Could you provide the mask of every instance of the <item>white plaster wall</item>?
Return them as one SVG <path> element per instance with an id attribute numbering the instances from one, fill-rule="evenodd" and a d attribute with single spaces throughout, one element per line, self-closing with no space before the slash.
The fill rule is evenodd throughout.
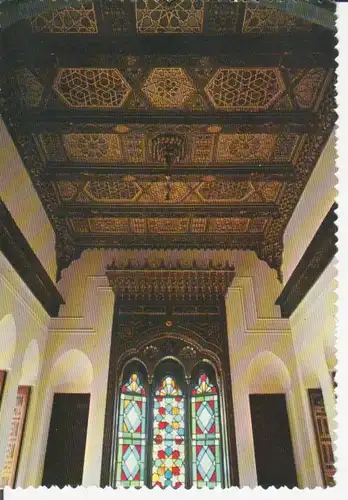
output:
<path id="1" fill-rule="evenodd" d="M 235 278 L 227 294 L 226 301 L 227 324 L 230 354 L 232 391 L 234 410 L 239 473 L 241 486 L 257 487 L 256 466 L 253 443 L 252 426 L 249 401 L 249 394 L 262 393 L 282 392 L 286 394 L 289 420 L 299 487 L 313 487 L 322 485 L 320 469 L 316 448 L 315 436 L 312 427 L 309 427 L 310 421 L 309 406 L 306 400 L 298 361 L 292 338 L 292 334 L 289 320 L 262 316 L 257 313 L 253 284 L 250 278 Z"/>
<path id="2" fill-rule="evenodd" d="M 29 452 L 30 457 L 22 483 L 25 487 L 32 485 L 37 486 L 41 484 L 53 399 L 54 393 L 90 393 L 90 401 L 83 476 L 83 486 L 99 485 L 100 479 L 106 398 L 112 323 L 114 304 L 114 294 L 109 286 L 104 272 L 99 275 L 89 274 L 94 271 L 83 261 L 84 272 L 81 277 L 81 262 L 70 268 L 69 281 L 71 289 L 78 291 L 82 287 L 83 292 L 76 294 L 76 304 L 72 293 L 68 305 L 69 316 L 62 312 L 58 318 L 52 318 L 49 325 L 48 338 L 44 355 L 44 362 L 39 389 L 40 406 L 33 417 L 36 423 L 36 433 Z"/>
<path id="3" fill-rule="evenodd" d="M 28 416 L 22 451 L 24 457 L 28 457 L 28 452 L 33 434 L 36 430 L 33 416 L 37 405 L 38 385 L 43 361 L 49 317 L 43 308 L 11 266 L 4 256 L 0 252 L 0 369 L 6 370 L 7 374 L 0 412 L 0 471 L 2 469 L 6 455 L 7 444 L 17 392 L 18 385 L 30 385 L 32 389 L 28 412 Z M 21 477 L 30 460 L 22 459 L 19 464 L 17 484 L 21 484 Z"/>
<path id="4" fill-rule="evenodd" d="M 21 231 L 52 280 L 55 281 L 56 277 L 55 236 L 54 232 L 36 191 L 23 164 L 16 148 L 0 115 L 0 195 L 7 208 Z"/>

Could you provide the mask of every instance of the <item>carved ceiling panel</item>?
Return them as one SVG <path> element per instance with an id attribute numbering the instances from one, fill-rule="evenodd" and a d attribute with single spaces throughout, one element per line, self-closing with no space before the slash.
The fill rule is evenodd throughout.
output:
<path id="1" fill-rule="evenodd" d="M 108 175 L 88 181 L 80 181 L 60 180 L 56 182 L 56 188 L 63 203 L 84 204 L 152 204 L 156 205 L 179 204 L 185 205 L 231 203 L 255 204 L 276 203 L 283 185 L 280 181 L 261 182 L 253 181 L 236 181 L 210 177 L 206 180 L 192 180 L 188 179 L 184 182 L 174 180 L 170 182 L 168 198 L 168 181 L 150 178 L 127 176 L 116 176 Z"/>
<path id="2" fill-rule="evenodd" d="M 249 2 L 194 0 L 96 0 L 83 5 L 39 14 L 8 31 L 6 42 L 11 48 L 0 70 L 0 103 L 4 103 L 2 115 L 56 232 L 58 273 L 88 247 L 147 249 L 251 249 L 280 274 L 284 231 L 334 125 L 334 37 L 329 31 L 275 8 L 262 8 Z M 165 162 L 170 156 L 156 154 L 156 144 L 180 144 L 180 151 L 171 164 Z"/>
<path id="3" fill-rule="evenodd" d="M 88 68 L 84 67 L 67 67 L 58 69 L 52 85 L 47 81 L 47 92 L 48 98 L 42 106 L 55 109 L 65 107 L 76 109 L 124 109 L 142 112 L 150 110 L 176 110 L 238 112 L 248 112 L 252 113 L 274 109 L 286 111 L 309 109 L 318 106 L 330 80 L 331 72 L 324 68 L 310 68 L 293 71 L 272 67 L 221 67 L 223 61 L 212 57 L 186 59 L 182 57 L 164 58 L 156 58 L 162 66 L 149 65 L 148 58 L 131 57 L 118 57 L 118 63 L 113 67 Z M 20 70 L 27 76 L 19 82 L 21 94 L 33 92 L 33 84 L 44 86 L 40 81 L 48 78 L 44 74 L 28 78 L 30 72 L 26 67 Z"/>
<path id="4" fill-rule="evenodd" d="M 121 133 L 77 133 L 60 135 L 45 133 L 40 135 L 39 143 L 47 161 L 64 162 L 68 160 L 76 163 L 117 165 L 118 163 L 130 164 L 163 165 L 157 160 L 151 155 L 152 139 L 165 130 L 173 134 L 177 129 L 167 125 L 146 127 L 146 126 L 129 125 L 129 132 Z M 209 130 L 210 127 L 181 126 L 177 128 L 184 135 L 185 145 L 185 153 L 183 159 L 177 162 L 178 165 L 186 165 L 243 164 L 252 163 L 257 164 L 290 163 L 295 153 L 300 146 L 300 134 L 287 133 L 277 134 L 220 133 L 214 134 L 200 133 L 200 130 Z"/>
<path id="5" fill-rule="evenodd" d="M 195 218 L 147 218 L 143 219 L 135 218 L 99 217 L 88 218 L 74 217 L 69 219 L 73 232 L 83 234 L 112 234 L 116 235 L 141 233 L 158 235 L 175 234 L 209 233 L 224 234 L 262 233 L 269 219 L 265 217 L 249 218 L 213 218 L 209 219 Z"/>
<path id="6" fill-rule="evenodd" d="M 285 86 L 280 73 L 279 69 L 267 68 L 234 68 L 224 69 L 220 68 L 215 74 L 206 87 L 205 90 L 214 107 L 223 110 L 246 111 L 250 110 L 255 111 L 269 108 L 274 102 L 278 100 L 285 90 Z"/>
<path id="7" fill-rule="evenodd" d="M 125 0 L 116 0 L 112 2 L 105 0 L 98 1 L 76 8 L 68 7 L 64 9 L 42 13 L 31 19 L 31 30 L 36 33 L 59 34 L 95 34 L 99 32 L 98 25 L 111 25 L 113 33 L 120 35 L 127 33 L 131 30 L 140 35 L 145 34 L 151 35 L 165 33 L 177 34 L 202 33 L 220 34 L 234 33 L 239 29 L 242 34 L 256 34 L 288 33 L 296 30 L 309 31 L 312 25 L 294 15 L 288 14 L 272 7 L 266 8 L 246 2 L 235 2 L 228 0 L 139 0 L 131 3 L 128 9 Z M 94 3 L 100 4 L 101 13 L 98 21 Z M 238 16 L 243 8 L 241 28 L 238 28 Z"/>
<path id="8" fill-rule="evenodd" d="M 203 25 L 204 2 L 200 0 L 140 0 L 135 3 L 136 17 L 136 27 L 138 33 L 201 33 Z"/>
<path id="9" fill-rule="evenodd" d="M 82 6 L 79 8 L 67 8 L 55 11 L 54 10 L 41 13 L 31 19 L 31 24 L 33 32 L 39 33 L 64 34 L 98 34 L 98 29 L 96 15 L 94 5 L 92 4 L 89 6 Z"/>
<path id="10" fill-rule="evenodd" d="M 65 68 L 59 70 L 58 74 L 54 81 L 53 88 L 67 106 L 78 108 L 106 108 L 113 107 L 117 108 L 122 106 L 132 89 L 121 74 L 119 70 L 104 68 L 100 69 L 90 68 Z"/>
<path id="11" fill-rule="evenodd" d="M 188 77 L 185 71 L 181 68 L 154 68 L 151 72 L 144 84 L 142 88 L 143 91 L 151 102 L 155 108 L 182 108 L 185 102 L 192 94 L 195 90 L 195 88 Z"/>
<path id="12" fill-rule="evenodd" d="M 245 33 L 267 33 L 290 32 L 295 29 L 310 30 L 311 24 L 294 15 L 288 14 L 275 8 L 264 8 L 247 3 L 245 9 L 242 32 Z"/>

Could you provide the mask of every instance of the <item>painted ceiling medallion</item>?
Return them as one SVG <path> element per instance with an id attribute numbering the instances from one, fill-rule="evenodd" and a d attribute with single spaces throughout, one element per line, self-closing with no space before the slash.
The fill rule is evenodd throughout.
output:
<path id="1" fill-rule="evenodd" d="M 122 106 L 131 92 L 131 88 L 118 69 L 100 68 L 64 68 L 59 70 L 58 74 L 53 84 L 53 88 L 65 104 L 72 108 L 118 108 Z"/>
<path id="2" fill-rule="evenodd" d="M 216 109 L 236 111 L 257 111 L 269 108 L 281 95 L 286 89 L 278 68 L 220 68 L 215 74 L 205 88 L 205 90 L 211 102 Z"/>
<path id="3" fill-rule="evenodd" d="M 203 25 L 204 6 L 202 0 L 138 0 L 136 3 L 136 28 L 138 33 L 198 33 L 202 31 Z"/>
<path id="4" fill-rule="evenodd" d="M 151 72 L 144 84 L 142 89 L 153 106 L 160 108 L 182 108 L 184 105 L 186 100 L 195 92 L 195 88 L 183 68 L 154 68 Z"/>

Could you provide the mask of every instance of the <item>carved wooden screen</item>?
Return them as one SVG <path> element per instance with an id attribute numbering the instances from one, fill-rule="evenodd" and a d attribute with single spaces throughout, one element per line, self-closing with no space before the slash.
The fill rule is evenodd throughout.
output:
<path id="1" fill-rule="evenodd" d="M 334 464 L 334 457 L 331 438 L 329 431 L 328 423 L 321 389 L 309 389 L 308 393 L 311 407 L 313 422 L 315 431 L 323 478 L 325 486 L 335 486 L 334 476 L 336 471 Z"/>
<path id="2" fill-rule="evenodd" d="M 230 371 L 224 309 L 224 304 L 189 304 L 177 303 L 167 304 L 123 302 L 119 300 L 115 312 L 109 371 L 108 394 L 104 434 L 104 444 L 101 485 L 124 486 L 158 485 L 163 486 L 223 486 L 238 485 L 238 472 L 237 468 L 230 377 L 224 377 Z M 144 418 L 146 453 L 138 448 L 137 464 L 127 478 L 125 467 L 125 447 L 120 449 L 122 401 L 122 388 L 132 374 L 140 376 L 140 384 L 144 387 L 146 399 L 141 403 L 148 406 L 145 417 L 139 409 L 136 424 Z M 164 367 L 161 377 L 157 371 L 160 366 Z M 173 390 L 172 394 L 161 394 L 166 390 Z M 171 359 L 172 364 L 170 370 L 167 365 Z M 128 461 L 135 465 L 134 457 Z M 142 428 L 138 437 L 144 436 Z M 222 415 L 225 425 L 221 426 Z M 138 369 L 141 364 L 143 372 Z M 144 468 L 142 462 L 144 456 Z"/>
<path id="3" fill-rule="evenodd" d="M 28 407 L 30 392 L 30 387 L 26 386 L 20 386 L 18 388 L 15 408 L 13 414 L 10 434 L 8 439 L 6 457 L 0 483 L 3 486 L 7 485 L 13 488 L 15 485 L 16 476 L 19 462 L 22 440 L 24 432 L 26 416 Z"/>

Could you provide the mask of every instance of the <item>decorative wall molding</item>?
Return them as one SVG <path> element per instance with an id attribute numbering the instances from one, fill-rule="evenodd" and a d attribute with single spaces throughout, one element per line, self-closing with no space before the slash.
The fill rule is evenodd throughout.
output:
<path id="1" fill-rule="evenodd" d="M 258 317 L 253 281 L 252 277 L 236 277 L 233 282 L 233 285 L 229 287 L 228 293 L 226 296 L 226 304 L 230 303 L 233 304 L 236 300 L 236 293 L 238 296 L 238 301 L 241 305 L 241 310 L 242 314 L 239 318 L 239 326 L 241 331 L 248 335 L 266 335 L 268 336 L 280 334 L 290 336 L 291 334 L 291 328 L 288 320 L 283 318 L 262 317 Z"/>
<path id="2" fill-rule="evenodd" d="M 336 248 L 337 238 L 336 234 L 337 228 L 335 224 L 337 217 L 335 212 L 337 207 L 337 203 L 334 203 L 303 255 L 301 259 L 288 281 L 282 292 L 275 303 L 280 306 L 283 317 L 289 318 L 312 287 L 317 281 L 336 253 L 337 247 Z"/>
<path id="3" fill-rule="evenodd" d="M 65 302 L 51 279 L 15 222 L 2 200 L 0 198 L 0 248 L 2 252 L 22 279 L 50 316 L 58 316 L 59 306 Z"/>

